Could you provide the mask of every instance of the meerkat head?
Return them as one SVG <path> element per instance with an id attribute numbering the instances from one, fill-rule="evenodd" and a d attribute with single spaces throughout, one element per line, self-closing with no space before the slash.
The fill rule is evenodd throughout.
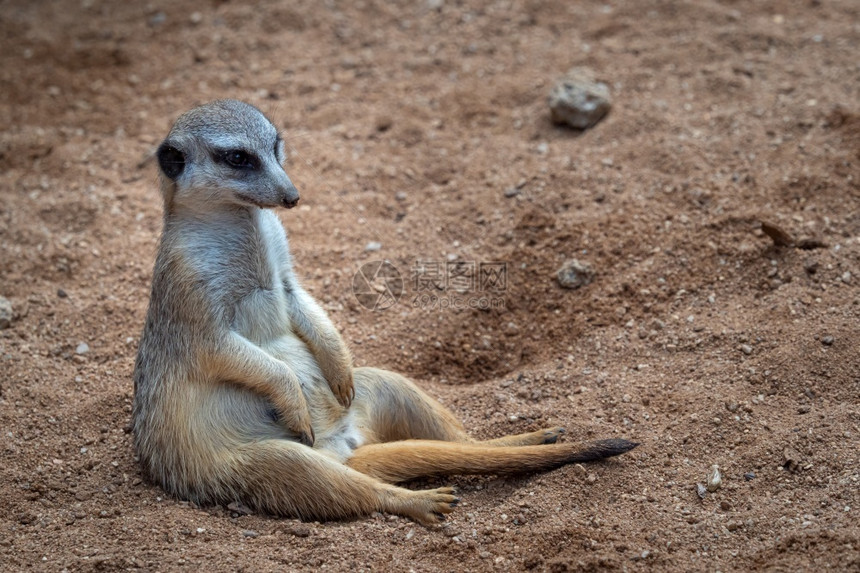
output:
<path id="1" fill-rule="evenodd" d="M 185 204 L 198 209 L 204 206 L 217 207 L 222 204 L 267 208 L 282 207 L 293 208 L 299 200 L 299 193 L 283 169 L 284 146 L 276 128 L 268 118 L 254 106 L 236 100 L 219 100 L 192 109 L 179 118 L 157 151 L 157 157 L 162 176 L 162 188 L 167 208 Z"/>

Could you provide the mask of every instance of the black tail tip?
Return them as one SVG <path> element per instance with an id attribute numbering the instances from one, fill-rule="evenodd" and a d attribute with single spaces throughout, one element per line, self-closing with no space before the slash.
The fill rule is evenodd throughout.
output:
<path id="1" fill-rule="evenodd" d="M 619 438 L 613 438 L 594 442 L 589 449 L 599 454 L 601 458 L 607 458 L 623 454 L 637 447 L 639 443 Z"/>

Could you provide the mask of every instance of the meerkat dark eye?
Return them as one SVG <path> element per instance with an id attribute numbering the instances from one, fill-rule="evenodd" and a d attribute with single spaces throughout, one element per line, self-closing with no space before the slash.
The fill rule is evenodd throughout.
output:
<path id="1" fill-rule="evenodd" d="M 257 164 L 256 159 L 253 155 L 241 150 L 229 150 L 223 154 L 222 158 L 225 163 L 232 168 L 237 169 L 251 169 L 256 168 Z"/>

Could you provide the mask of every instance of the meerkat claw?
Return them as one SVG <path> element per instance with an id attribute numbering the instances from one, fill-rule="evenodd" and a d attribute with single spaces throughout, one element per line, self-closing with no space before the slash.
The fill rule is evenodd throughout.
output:
<path id="1" fill-rule="evenodd" d="M 308 432 L 301 432 L 299 439 L 301 443 L 309 447 L 313 447 L 315 441 L 315 437 L 312 429 Z"/>

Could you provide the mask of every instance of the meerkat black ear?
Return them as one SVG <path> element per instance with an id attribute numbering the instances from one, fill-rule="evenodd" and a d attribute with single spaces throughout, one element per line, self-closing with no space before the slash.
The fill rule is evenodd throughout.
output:
<path id="1" fill-rule="evenodd" d="M 174 180 L 183 172 L 185 165 L 185 155 L 179 150 L 166 142 L 161 144 L 156 153 L 161 170 L 169 179 Z"/>

